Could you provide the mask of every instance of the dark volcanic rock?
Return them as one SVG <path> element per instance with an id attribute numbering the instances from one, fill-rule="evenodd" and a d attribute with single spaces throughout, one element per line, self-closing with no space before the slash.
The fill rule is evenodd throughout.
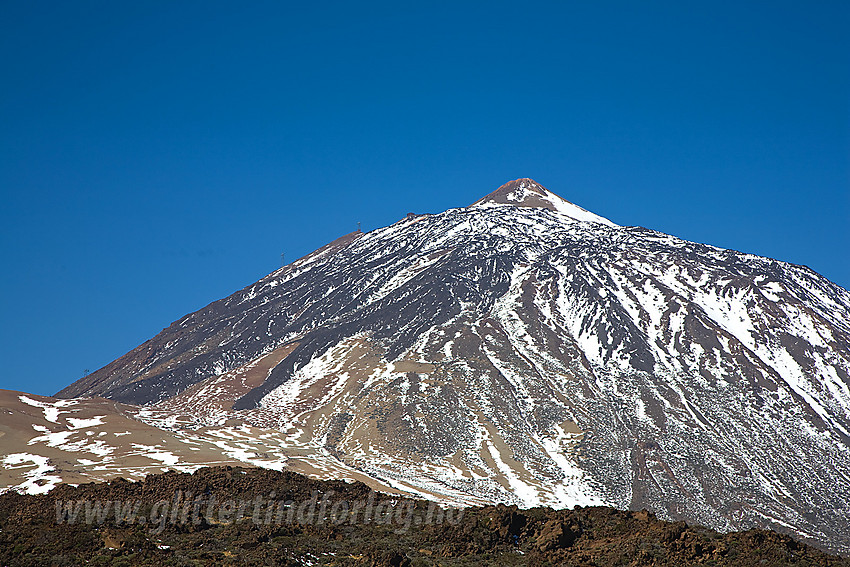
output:
<path id="1" fill-rule="evenodd" d="M 202 469 L 193 474 L 166 473 L 147 477 L 144 482 L 118 481 L 74 487 L 62 485 L 46 496 L 26 496 L 10 493 L 0 496 L 0 564 L 10 566 L 82 565 L 366 565 L 388 567 L 475 565 L 671 565 L 698 564 L 748 566 L 778 565 L 837 566 L 850 565 L 850 560 L 828 555 L 785 536 L 760 530 L 723 534 L 681 523 L 660 522 L 649 512 L 624 512 L 602 507 L 556 511 L 545 508 L 525 510 L 505 506 L 473 508 L 451 514 L 435 511 L 434 504 L 375 494 L 361 484 L 315 481 L 299 475 L 254 469 Z M 175 501 L 175 495 L 202 494 L 208 499 L 256 502 L 257 496 L 274 493 L 297 506 L 328 494 L 328 511 L 341 504 L 374 503 L 375 515 L 367 520 L 336 522 L 327 519 L 257 522 L 249 515 L 224 521 L 192 523 L 167 512 L 167 521 L 141 523 L 141 517 L 155 517 L 157 502 Z M 71 502 L 108 502 L 141 502 L 136 522 L 119 521 L 107 514 L 102 522 L 57 522 L 57 504 L 67 507 Z M 410 511 L 410 523 L 382 520 L 389 509 Z"/>

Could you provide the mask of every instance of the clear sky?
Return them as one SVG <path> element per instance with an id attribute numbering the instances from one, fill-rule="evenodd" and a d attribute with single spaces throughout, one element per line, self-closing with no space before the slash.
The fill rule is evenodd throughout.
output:
<path id="1" fill-rule="evenodd" d="M 290 261 L 361 225 L 366 230 L 392 223 L 408 212 L 436 212 L 470 203 L 512 178 L 531 177 L 569 200 L 623 225 L 641 225 L 689 239 L 807 265 L 844 287 L 850 287 L 850 3 L 843 1 L 497 2 L 39 2 L 7 0 L 0 9 L 0 358 L 0 387 L 50 394 L 144 342 L 175 320 L 276 270 L 283 252 Z"/>

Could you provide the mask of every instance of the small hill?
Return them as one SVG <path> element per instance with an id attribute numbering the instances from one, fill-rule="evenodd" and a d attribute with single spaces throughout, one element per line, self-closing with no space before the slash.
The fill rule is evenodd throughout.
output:
<path id="1" fill-rule="evenodd" d="M 191 474 L 171 472 L 149 476 L 137 483 L 123 480 L 74 486 L 62 484 L 43 496 L 8 492 L 0 497 L 0 566 L 91 565 L 335 565 L 339 566 L 584 565 L 850 565 L 850 559 L 834 557 L 784 535 L 761 530 L 722 534 L 681 522 L 664 522 L 647 511 L 630 512 L 604 507 L 584 507 L 558 511 L 541 507 L 525 510 L 502 505 L 459 509 L 442 509 L 432 502 L 408 499 L 372 491 L 365 484 L 315 480 L 292 472 L 250 468 L 203 468 Z"/>

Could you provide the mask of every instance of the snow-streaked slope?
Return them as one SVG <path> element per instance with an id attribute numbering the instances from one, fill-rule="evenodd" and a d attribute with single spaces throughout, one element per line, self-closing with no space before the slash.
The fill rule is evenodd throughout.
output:
<path id="1" fill-rule="evenodd" d="M 690 242 L 642 228 L 621 227 L 558 198 L 530 180 L 515 180 L 470 207 L 408 218 L 366 234 L 354 233 L 173 324 L 156 338 L 64 392 L 75 395 L 99 395 L 173 411 L 179 398 L 196 424 L 217 423 L 235 415 L 256 425 L 279 430 L 289 446 L 308 449 L 402 490 L 465 502 L 496 501 L 564 506 L 601 503 L 626 508 L 649 508 L 668 518 L 681 518 L 723 530 L 761 525 L 792 533 L 836 550 L 850 551 L 850 495 L 850 293 L 804 267 Z"/>
<path id="2" fill-rule="evenodd" d="M 204 466 L 243 466 L 250 465 L 278 470 L 287 469 L 320 477 L 362 481 L 383 492 L 395 492 L 392 486 L 344 465 L 325 449 L 289 445 L 280 430 L 254 427 L 238 420 L 202 429 L 187 427 L 186 419 L 191 417 L 176 411 L 129 406 L 102 399 L 56 399 L 0 389 L 0 493 L 11 490 L 29 494 L 45 494 L 61 482 L 74 484 L 122 478 L 138 481 L 148 474 L 174 470 L 191 473 Z M 430 494 L 431 498 L 441 499 L 441 494 Z"/>

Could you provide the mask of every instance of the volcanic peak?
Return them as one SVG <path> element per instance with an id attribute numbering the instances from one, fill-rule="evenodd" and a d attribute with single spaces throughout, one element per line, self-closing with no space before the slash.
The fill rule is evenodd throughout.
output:
<path id="1" fill-rule="evenodd" d="M 509 182 L 474 203 L 469 207 L 486 207 L 511 206 L 547 209 L 568 216 L 573 220 L 603 224 L 610 226 L 617 226 L 609 220 L 590 212 L 572 203 L 550 191 L 532 179 L 528 178 L 520 178 Z"/>

